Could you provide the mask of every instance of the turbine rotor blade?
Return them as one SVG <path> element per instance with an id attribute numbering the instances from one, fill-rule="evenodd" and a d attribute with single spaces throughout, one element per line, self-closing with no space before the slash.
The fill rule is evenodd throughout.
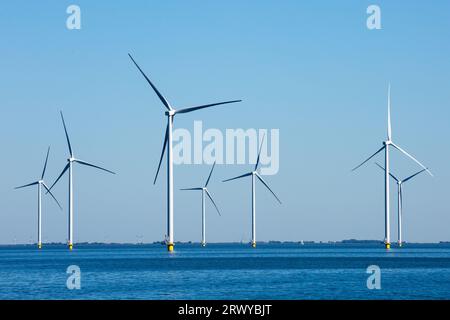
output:
<path id="1" fill-rule="evenodd" d="M 168 143 L 168 137 L 169 131 L 168 133 L 169 128 L 169 124 L 167 124 L 163 146 L 159 162 L 156 174 L 154 180 L 153 184 L 155 184 L 158 176 L 161 165 L 163 158 L 165 152 L 166 146 Z"/>
<path id="2" fill-rule="evenodd" d="M 179 190 L 186 191 L 201 190 L 202 190 L 204 189 L 200 187 L 196 188 L 183 188 Z"/>
<path id="3" fill-rule="evenodd" d="M 47 193 L 51 195 L 51 196 L 57 204 L 61 210 L 63 210 L 60 204 L 56 198 L 52 193 L 48 187 L 45 183 L 42 183 L 44 187 L 47 191 Z"/>
<path id="4" fill-rule="evenodd" d="M 63 124 L 63 125 L 65 132 L 66 137 L 69 150 L 71 158 L 72 156 L 73 158 L 73 152 L 71 146 L 70 141 L 67 130 L 65 122 L 62 111 L 60 111 L 61 117 Z"/>
<path id="5" fill-rule="evenodd" d="M 147 76 L 142 70 L 130 54 L 128 52 L 128 54 L 130 58 L 133 62 L 140 72 L 144 77 L 150 85 L 157 95 L 166 108 L 170 111 L 172 110 L 172 108 L 169 103 L 165 98 L 158 90 Z"/>
<path id="6" fill-rule="evenodd" d="M 255 173 L 258 179 L 264 184 L 277 200 L 280 204 L 282 204 L 280 200 L 276 195 L 270 188 L 268 185 L 262 178 L 258 173 Z"/>
<path id="7" fill-rule="evenodd" d="M 387 131 L 388 136 L 388 140 L 391 141 L 392 136 L 391 119 L 391 86 L 389 83 L 388 90 L 388 127 Z"/>
<path id="8" fill-rule="evenodd" d="M 400 147 L 393 143 L 392 142 L 392 146 L 403 153 L 404 154 L 415 162 L 421 167 L 427 171 L 432 177 L 434 175 L 429 171 L 427 167 L 426 167 L 411 155 Z"/>
<path id="9" fill-rule="evenodd" d="M 109 170 L 93 164 L 89 163 L 88 162 L 76 159 L 73 161 L 83 165 L 88 166 L 99 169 L 100 170 L 113 174 L 117 174 L 114 172 Z"/>
<path id="10" fill-rule="evenodd" d="M 372 155 L 359 165 L 352 169 L 351 171 L 355 171 L 356 170 L 360 167 L 366 163 L 371 159 L 385 148 L 384 144 L 382 148 L 381 148 Z"/>
<path id="11" fill-rule="evenodd" d="M 228 101 L 210 104 L 203 105 L 199 106 L 191 107 L 180 109 L 175 111 L 176 115 L 178 113 L 188 113 L 197 110 L 210 107 L 220 105 L 234 103 L 243 101 L 241 100 L 231 100 L 233 101 Z"/>
<path id="12" fill-rule="evenodd" d="M 39 182 L 34 182 L 24 185 L 13 188 L 15 189 L 19 189 L 35 185 L 39 184 Z"/>
<path id="13" fill-rule="evenodd" d="M 220 217 L 221 215 L 221 214 L 217 206 L 212 197 L 212 196 L 206 188 L 205 190 L 207 195 L 211 201 L 217 211 L 219 215 Z"/>
<path id="14" fill-rule="evenodd" d="M 213 165 L 209 175 L 206 182 L 205 186 L 206 188 L 209 182 L 215 166 L 216 164 L 216 160 Z"/>
<path id="15" fill-rule="evenodd" d="M 49 154 L 50 148 L 50 147 L 49 145 L 47 152 L 46 158 L 43 170 L 41 177 L 41 181 L 44 177 L 48 161 Z"/>
<path id="16" fill-rule="evenodd" d="M 397 182 L 399 182 L 399 179 L 395 177 L 392 173 L 389 173 L 390 176 Z M 378 167 L 384 171 L 385 171 L 385 168 L 379 164 L 377 163 L 375 163 Z"/>
<path id="17" fill-rule="evenodd" d="M 265 132 L 263 135 L 263 136 L 259 149 L 257 159 L 254 170 L 255 172 L 258 168 L 258 167 L 260 159 L 260 155 L 262 150 L 262 146 L 264 141 L 265 136 Z"/>
<path id="18" fill-rule="evenodd" d="M 403 180 L 403 183 L 406 182 L 411 179 L 425 171 L 427 170 L 425 169 L 421 169 L 423 170 L 419 171 L 416 173 L 410 176 Z"/>
<path id="19" fill-rule="evenodd" d="M 224 180 L 221 182 L 225 182 L 238 179 L 249 176 L 253 174 L 251 171 L 250 173 L 248 173 L 232 178 Z"/>
<path id="20" fill-rule="evenodd" d="M 64 168 L 61 173 L 49 189 L 49 190 L 53 190 L 52 189 L 64 174 L 69 168 L 70 164 L 69 162 Z"/>

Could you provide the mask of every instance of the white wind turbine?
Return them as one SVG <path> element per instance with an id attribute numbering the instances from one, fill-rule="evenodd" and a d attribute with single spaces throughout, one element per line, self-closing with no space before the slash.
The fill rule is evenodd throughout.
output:
<path id="1" fill-rule="evenodd" d="M 46 170 L 49 155 L 50 147 L 48 147 L 46 158 L 41 176 L 41 177 L 38 181 L 34 182 L 21 186 L 14 188 L 18 189 L 36 185 L 38 186 L 38 237 L 37 244 L 39 249 L 43 248 L 42 247 L 42 204 L 41 206 L 42 198 L 42 188 L 43 186 L 55 201 L 62 211 L 62 207 L 54 196 L 50 191 L 50 190 L 44 181 L 44 177 Z"/>
<path id="2" fill-rule="evenodd" d="M 221 214 L 217 206 L 207 188 L 209 182 L 215 166 L 216 162 L 215 161 L 212 167 L 212 168 L 204 186 L 203 187 L 185 188 L 180 190 L 189 191 L 202 191 L 202 238 L 201 245 L 204 247 L 206 244 L 206 217 L 205 210 L 206 212 L 205 199 L 205 194 L 209 198 L 212 203 L 220 216 Z"/>
<path id="3" fill-rule="evenodd" d="M 171 106 L 165 97 L 161 94 L 142 70 L 130 54 L 128 54 L 130 58 L 151 87 L 167 110 L 165 114 L 167 117 L 167 124 L 163 146 L 158 168 L 155 176 L 154 183 L 155 185 L 164 154 L 167 146 L 168 151 L 167 160 L 167 234 L 168 238 L 167 241 L 167 247 L 169 252 L 172 252 L 174 247 L 173 224 L 173 163 L 172 140 L 173 120 L 175 115 L 178 114 L 188 113 L 197 110 L 214 106 L 238 102 L 242 101 L 239 100 L 228 101 L 191 107 L 176 110 L 176 109 Z"/>
<path id="4" fill-rule="evenodd" d="M 60 113 L 69 150 L 69 158 L 67 159 L 68 163 L 64 168 L 61 173 L 55 181 L 50 188 L 50 191 L 54 187 L 67 170 L 69 170 L 69 206 L 68 229 L 68 246 L 71 251 L 73 247 L 73 163 L 77 163 L 83 165 L 88 166 L 102 170 L 112 174 L 116 174 L 111 171 L 84 161 L 75 158 L 71 145 L 63 115 L 62 110 Z"/>
<path id="5" fill-rule="evenodd" d="M 242 178 L 249 176 L 253 177 L 252 178 L 252 240 L 251 244 L 254 249 L 256 246 L 256 191 L 255 186 L 256 188 L 256 183 L 255 178 L 258 178 L 262 183 L 273 195 L 281 205 L 281 202 L 274 192 L 270 188 L 268 185 L 258 173 L 257 170 L 259 165 L 262 146 L 264 139 L 264 135 L 259 149 L 257 160 L 253 171 L 230 179 L 222 180 L 225 182 Z"/>
<path id="6" fill-rule="evenodd" d="M 387 140 L 383 142 L 383 146 L 377 151 L 358 166 L 352 169 L 352 172 L 356 170 L 367 162 L 383 150 L 385 151 L 385 212 L 385 243 L 386 249 L 390 249 L 390 195 L 389 190 L 390 186 L 389 181 L 390 166 L 389 155 L 389 147 L 391 146 L 398 150 L 411 159 L 428 172 L 432 176 L 431 172 L 422 164 L 411 155 L 393 142 L 392 140 L 391 127 L 391 103 L 390 84 L 388 90 L 388 113 L 387 136 Z"/>
<path id="7" fill-rule="evenodd" d="M 398 189 L 397 191 L 398 195 L 398 244 L 401 248 L 403 242 L 402 238 L 402 234 L 403 202 L 403 184 L 420 174 L 425 171 L 426 171 L 426 169 L 422 169 L 414 174 L 402 180 L 401 180 L 391 173 L 388 174 L 396 181 Z M 376 163 L 376 165 L 384 171 L 385 171 L 384 166 L 383 168 L 380 164 Z"/>

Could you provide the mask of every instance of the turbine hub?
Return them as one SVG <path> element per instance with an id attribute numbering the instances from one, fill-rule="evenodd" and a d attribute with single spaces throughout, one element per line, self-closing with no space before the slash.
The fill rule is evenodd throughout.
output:
<path id="1" fill-rule="evenodd" d="M 170 116 L 174 116 L 176 112 L 176 110 L 169 110 L 171 111 L 167 111 L 166 110 L 165 115 Z"/>
<path id="2" fill-rule="evenodd" d="M 382 143 L 385 145 L 391 145 L 392 143 L 392 141 L 391 140 L 387 140 Z"/>

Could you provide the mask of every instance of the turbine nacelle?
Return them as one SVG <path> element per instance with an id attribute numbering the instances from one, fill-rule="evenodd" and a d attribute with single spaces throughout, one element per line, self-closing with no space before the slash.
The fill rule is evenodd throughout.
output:
<path id="1" fill-rule="evenodd" d="M 167 111 L 165 113 L 166 116 L 174 116 L 176 114 L 176 110 L 174 109 Z"/>

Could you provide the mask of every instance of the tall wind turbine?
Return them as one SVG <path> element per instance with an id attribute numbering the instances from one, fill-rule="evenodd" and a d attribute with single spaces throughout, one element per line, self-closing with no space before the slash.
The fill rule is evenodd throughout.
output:
<path id="1" fill-rule="evenodd" d="M 37 244 L 39 249 L 43 248 L 42 247 L 42 204 L 41 206 L 42 198 L 42 187 L 44 187 L 54 200 L 57 204 L 61 210 L 63 210 L 61 206 L 44 181 L 44 177 L 46 170 L 49 155 L 50 147 L 48 147 L 47 153 L 41 177 L 38 181 L 30 183 L 29 184 L 17 187 L 14 189 L 18 189 L 36 185 L 38 186 L 38 237 Z"/>
<path id="2" fill-rule="evenodd" d="M 281 202 L 274 192 L 270 188 L 268 185 L 258 173 L 257 170 L 259 165 L 260 159 L 260 155 L 262 147 L 262 144 L 264 140 L 264 135 L 260 147 L 258 153 L 257 161 L 253 171 L 244 174 L 236 177 L 224 180 L 223 182 L 234 180 L 250 176 L 252 177 L 252 240 L 251 244 L 254 249 L 256 246 L 256 188 L 255 190 L 256 184 L 256 178 L 260 180 L 265 187 L 269 190 L 281 205 Z"/>
<path id="3" fill-rule="evenodd" d="M 168 151 L 167 160 L 167 236 L 168 234 L 167 245 L 168 251 L 172 252 L 174 247 L 173 224 L 173 162 L 172 141 L 173 121 L 175 114 L 180 114 L 187 113 L 201 109 L 219 105 L 239 102 L 242 100 L 235 100 L 209 104 L 185 108 L 176 110 L 158 90 L 142 70 L 130 54 L 128 54 L 130 58 L 152 88 L 166 109 L 165 114 L 167 117 L 167 124 L 163 146 L 158 168 L 155 176 L 154 183 L 155 185 L 164 154 L 167 146 Z"/>
<path id="4" fill-rule="evenodd" d="M 206 212 L 205 199 L 205 194 L 209 198 L 212 203 L 220 216 L 221 214 L 217 206 L 207 188 L 209 182 L 215 166 L 216 162 L 215 161 L 212 167 L 212 168 L 204 186 L 203 187 L 185 188 L 180 190 L 195 191 L 202 191 L 202 238 L 201 245 L 204 247 L 206 244 L 206 217 L 205 210 Z"/>
<path id="5" fill-rule="evenodd" d="M 68 229 L 68 246 L 71 251 L 73 247 L 73 164 L 76 163 L 83 165 L 88 166 L 102 170 L 112 174 L 116 174 L 109 170 L 75 158 L 71 145 L 69 137 L 64 119 L 62 111 L 60 113 L 64 129 L 69 151 L 69 157 L 67 160 L 67 164 L 64 168 L 61 173 L 55 181 L 50 188 L 50 191 L 54 187 L 67 170 L 69 170 L 69 206 Z"/>
<path id="6" fill-rule="evenodd" d="M 414 174 L 402 180 L 401 180 L 391 173 L 388 174 L 396 181 L 398 189 L 397 191 L 398 193 L 398 244 L 401 248 L 403 242 L 402 237 L 402 226 L 403 204 L 403 184 L 420 174 L 425 171 L 426 171 L 426 169 L 422 169 Z M 376 165 L 384 171 L 385 171 L 384 166 L 383 168 L 380 164 L 376 163 Z"/>
<path id="7" fill-rule="evenodd" d="M 385 243 L 386 249 L 390 249 L 390 208 L 389 187 L 390 189 L 389 180 L 390 167 L 389 154 L 390 145 L 391 146 L 398 150 L 411 159 L 428 172 L 432 176 L 431 172 L 427 168 L 411 155 L 392 141 L 391 122 L 391 89 L 389 84 L 388 91 L 388 99 L 387 140 L 383 142 L 383 146 L 377 151 L 363 162 L 354 168 L 353 167 L 352 171 L 356 170 L 367 162 L 380 152 L 384 150 L 385 152 L 385 213 Z"/>

